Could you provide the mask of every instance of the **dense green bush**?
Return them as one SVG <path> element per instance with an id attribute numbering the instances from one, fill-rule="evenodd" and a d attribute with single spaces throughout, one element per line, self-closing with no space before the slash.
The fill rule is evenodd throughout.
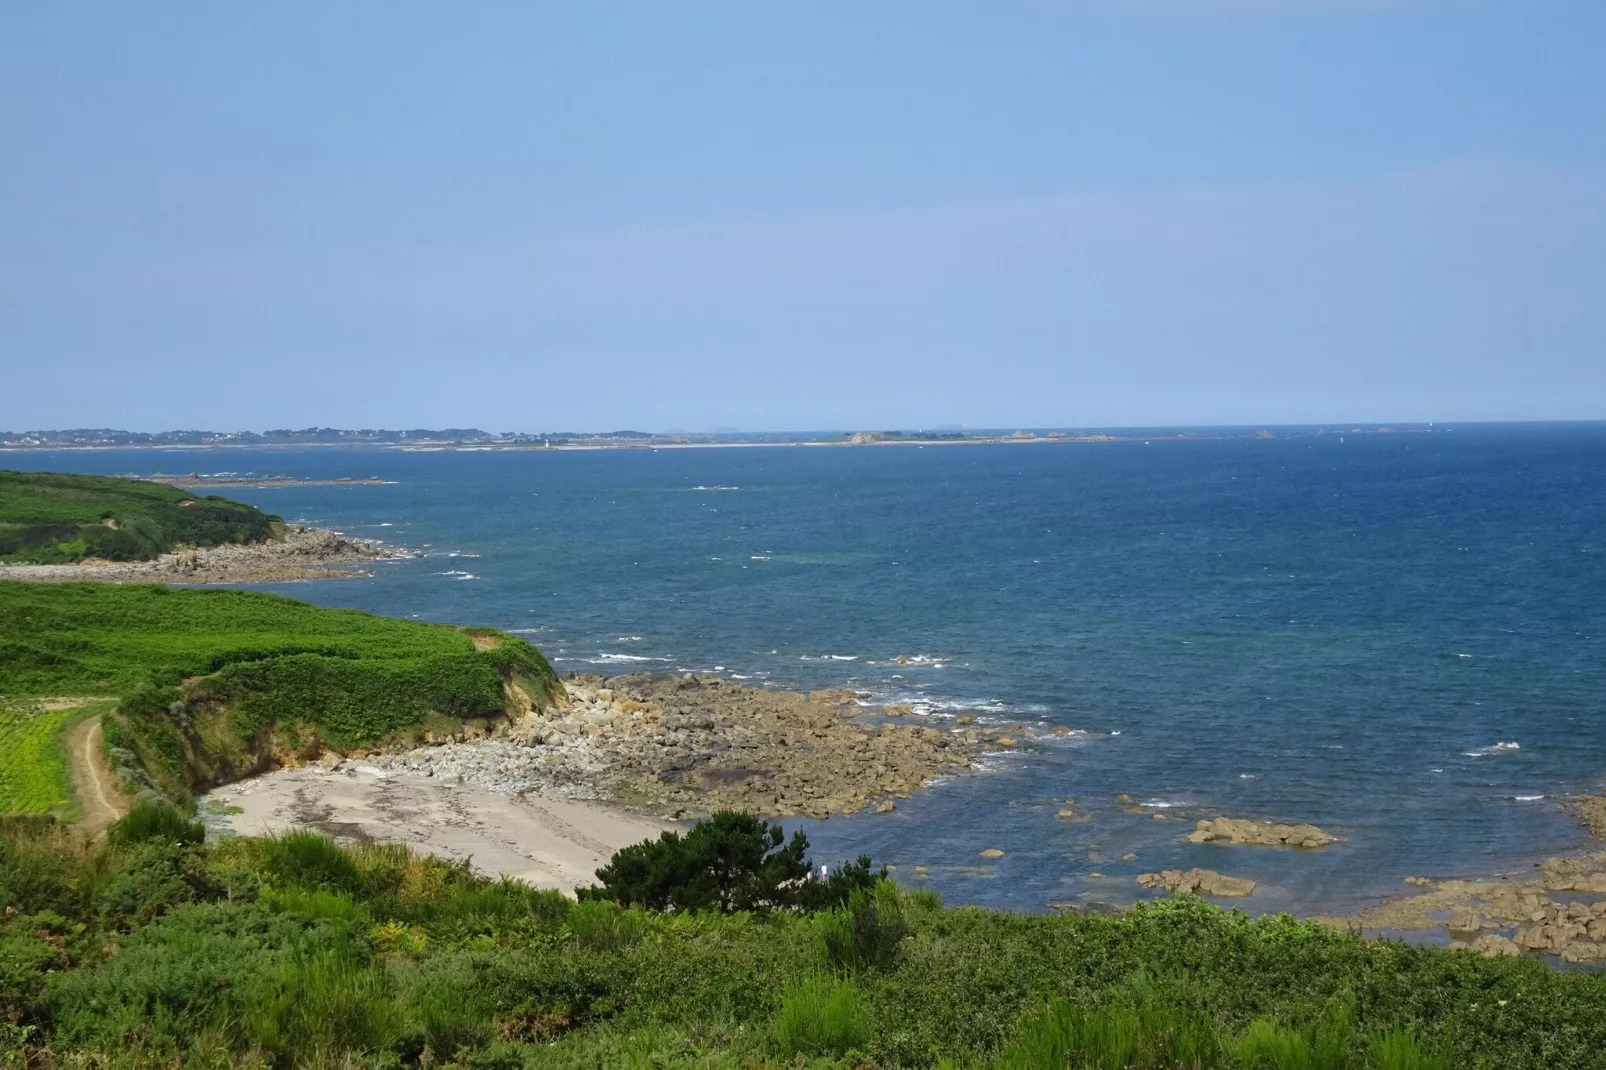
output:
<path id="1" fill-rule="evenodd" d="M 205 839 L 205 826 L 200 822 L 191 820 L 175 806 L 156 802 L 143 801 L 136 804 L 129 813 L 111 825 L 106 832 L 113 843 L 131 845 L 154 841 L 186 846 L 200 844 Z"/>
<path id="2" fill-rule="evenodd" d="M 840 868 L 829 880 L 814 880 L 807 856 L 808 836 L 797 830 L 788 842 L 781 826 L 744 812 L 722 811 L 696 823 L 686 834 L 666 830 L 657 841 L 645 841 L 618 851 L 608 865 L 596 871 L 602 884 L 579 890 L 581 899 L 605 899 L 624 905 L 638 904 L 653 910 L 717 910 L 726 913 L 793 908 L 816 910 L 842 905 L 855 890 L 871 888 L 886 873 L 872 874 L 868 857 Z"/>

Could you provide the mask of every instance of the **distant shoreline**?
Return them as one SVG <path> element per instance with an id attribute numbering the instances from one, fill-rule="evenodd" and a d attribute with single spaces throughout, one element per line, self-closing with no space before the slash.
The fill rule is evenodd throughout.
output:
<path id="1" fill-rule="evenodd" d="M 259 442 L 0 445 L 0 454 L 73 451 L 102 452 L 133 450 L 201 452 L 229 450 L 291 450 L 336 449 L 354 451 L 379 450 L 405 452 L 526 452 L 549 453 L 570 451 L 773 448 L 1086 444 L 1269 440 L 1284 438 L 1293 428 L 1251 430 L 1166 430 L 1148 434 L 1056 431 L 921 437 L 892 432 L 861 432 L 839 438 L 791 439 L 688 439 L 682 436 L 615 438 L 605 436 L 560 442 L 419 440 L 415 442 Z M 1298 429 L 1311 437 L 1358 435 L 1410 435 L 1451 432 L 1453 428 L 1373 426 L 1339 430 L 1322 428 Z M 236 485 L 310 485 L 304 480 L 242 479 Z M 382 479 L 349 479 L 317 481 L 316 485 L 373 484 Z M 204 485 L 230 485 L 221 481 Z"/>

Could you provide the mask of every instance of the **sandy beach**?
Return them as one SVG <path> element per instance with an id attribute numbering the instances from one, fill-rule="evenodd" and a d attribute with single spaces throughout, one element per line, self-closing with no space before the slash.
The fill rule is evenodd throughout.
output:
<path id="1" fill-rule="evenodd" d="M 456 859 L 471 859 L 476 871 L 519 878 L 537 887 L 571 892 L 576 885 L 594 883 L 595 873 L 617 850 L 678 826 L 628 814 L 596 802 L 580 802 L 541 792 L 511 795 L 383 771 L 359 761 L 346 761 L 333 768 L 322 765 L 278 770 L 215 790 L 201 799 L 201 810 L 212 827 L 255 837 L 299 827 L 321 830 L 347 842 L 386 841 L 406 843 L 418 851 Z"/>

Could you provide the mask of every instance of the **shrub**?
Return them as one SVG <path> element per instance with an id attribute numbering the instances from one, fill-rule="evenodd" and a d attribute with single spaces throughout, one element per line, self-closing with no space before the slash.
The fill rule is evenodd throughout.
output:
<path id="1" fill-rule="evenodd" d="M 202 857 L 192 850 L 158 838 L 139 843 L 120 856 L 121 868 L 103 877 L 94 891 L 96 910 L 103 924 L 112 929 L 128 928 L 146 924 L 174 907 L 211 898 L 214 890 L 205 869 Z"/>
<path id="2" fill-rule="evenodd" d="M 1449 1070 L 1451 1063 L 1449 1057 L 1443 1053 L 1429 1048 L 1410 1032 L 1402 1028 L 1397 1027 L 1374 1032 L 1368 1039 L 1368 1047 L 1372 1062 L 1377 1070 Z"/>
<path id="3" fill-rule="evenodd" d="M 1113 1006 L 1086 1009 L 1061 1000 L 1028 1019 L 999 1059 L 1000 1070 L 1032 1070 L 1052 1066 L 1068 1066 L 1084 1070 L 1125 1070 L 1139 1068 L 1196 1070 L 1219 1065 L 1214 1025 L 1208 1018 L 1172 1003 L 1150 1000 L 1137 1007 Z"/>
<path id="4" fill-rule="evenodd" d="M 260 842 L 263 870 L 277 882 L 312 888 L 318 887 L 350 891 L 357 890 L 361 884 L 358 868 L 349 854 L 330 837 L 324 834 L 302 829 L 294 829 L 280 835 L 265 838 Z"/>
<path id="5" fill-rule="evenodd" d="M 162 802 L 144 801 L 139 803 L 125 816 L 108 827 L 108 837 L 111 842 L 121 845 L 132 845 L 155 841 L 187 846 L 199 845 L 205 839 L 205 828 L 203 823 L 191 820 L 174 806 Z"/>
<path id="6" fill-rule="evenodd" d="M 598 951 L 614 950 L 634 944 L 649 932 L 652 926 L 651 916 L 638 906 L 625 908 L 614 902 L 605 900 L 589 900 L 576 903 L 570 910 L 564 929 L 579 946 Z"/>
<path id="7" fill-rule="evenodd" d="M 862 970 L 889 971 L 895 967 L 900 943 L 909 932 L 898 890 L 890 881 L 882 881 L 872 889 L 854 889 L 845 908 L 820 915 L 817 920 L 828 963 L 833 971 L 858 972 Z"/>
<path id="8" fill-rule="evenodd" d="M 791 989 L 783 998 L 774 1026 L 775 1041 L 783 1055 L 843 1055 L 865 1043 L 869 1036 L 868 1015 L 855 983 L 850 979 L 832 980 L 816 977 L 804 981 Z"/>
<path id="9" fill-rule="evenodd" d="M 596 871 L 602 886 L 579 890 L 581 898 L 608 899 L 624 905 L 639 904 L 654 910 L 718 909 L 723 912 L 766 910 L 793 902 L 796 888 L 808 876 L 807 838 L 800 830 L 786 843 L 782 827 L 741 811 L 722 811 L 698 823 L 683 836 L 677 832 L 664 832 L 658 841 L 645 841 L 617 852 L 608 865 Z"/>

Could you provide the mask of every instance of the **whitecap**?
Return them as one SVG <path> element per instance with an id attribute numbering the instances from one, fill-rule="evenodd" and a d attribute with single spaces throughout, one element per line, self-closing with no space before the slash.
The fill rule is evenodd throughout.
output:
<path id="1" fill-rule="evenodd" d="M 394 526 L 392 522 L 382 522 L 377 526 L 384 527 L 389 527 Z"/>
<path id="2" fill-rule="evenodd" d="M 661 657 L 641 656 L 618 653 L 606 653 L 600 653 L 595 659 L 584 659 L 594 663 L 641 662 L 669 662 L 671 658 Z"/>
<path id="3" fill-rule="evenodd" d="M 757 561 L 767 561 L 773 558 L 769 555 L 751 555 L 750 560 Z"/>
<path id="4" fill-rule="evenodd" d="M 1464 756 L 1475 757 L 1482 757 L 1504 752 L 1520 750 L 1520 744 L 1514 741 L 1497 742 L 1493 745 L 1463 752 Z"/>
<path id="5" fill-rule="evenodd" d="M 1177 802 L 1161 800 L 1151 800 L 1140 803 L 1139 806 L 1145 808 L 1166 809 L 1179 807 L 1189 805 L 1184 802 Z"/>
<path id="6" fill-rule="evenodd" d="M 1512 796 L 1513 800 L 1525 802 L 1543 800 L 1546 796 L 1542 794 L 1534 794 L 1532 795 L 1516 795 Z"/>
<path id="7" fill-rule="evenodd" d="M 1259 778 L 1257 774 L 1242 773 L 1244 774 L 1239 774 L 1239 779 L 1251 780 Z"/>
<path id="8" fill-rule="evenodd" d="M 627 636 L 618 636 L 615 641 L 620 643 L 633 642 L 639 642 L 643 640 L 642 636 L 627 635 Z"/>

